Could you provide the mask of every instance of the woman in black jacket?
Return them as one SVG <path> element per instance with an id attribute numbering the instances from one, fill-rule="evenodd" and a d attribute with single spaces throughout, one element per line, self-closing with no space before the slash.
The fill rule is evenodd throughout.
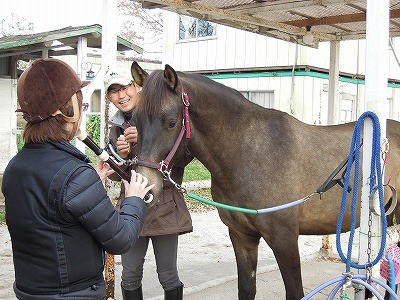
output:
<path id="1" fill-rule="evenodd" d="M 121 254 L 127 251 L 138 239 L 146 212 L 146 206 L 142 199 L 153 186 L 140 174 L 133 172 L 130 183 L 124 181 L 126 196 L 119 212 L 116 212 L 105 191 L 103 181 L 112 171 L 107 164 L 100 163 L 96 170 L 90 166 L 88 158 L 76 148 L 69 143 L 75 135 L 80 124 L 82 109 L 82 94 L 81 89 L 84 85 L 74 71 L 64 62 L 54 59 L 38 59 L 20 76 L 17 89 L 18 99 L 24 118 L 27 122 L 23 135 L 25 144 L 21 151 L 10 161 L 3 175 L 2 191 L 5 196 L 6 208 L 6 220 L 12 243 L 15 277 L 14 290 L 18 299 L 105 299 L 105 285 L 103 275 L 104 251 L 113 254 Z"/>

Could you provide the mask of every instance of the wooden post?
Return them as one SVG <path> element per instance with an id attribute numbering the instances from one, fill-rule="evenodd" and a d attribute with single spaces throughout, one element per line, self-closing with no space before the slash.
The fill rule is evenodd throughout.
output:
<path id="1" fill-rule="evenodd" d="M 323 257 L 327 257 L 328 258 L 333 257 L 333 252 L 332 245 L 333 235 L 324 235 L 322 238 L 322 244 L 319 252 Z"/>
<path id="2" fill-rule="evenodd" d="M 115 261 L 114 256 L 106 252 L 105 255 L 105 263 L 104 272 L 106 287 L 106 295 L 105 300 L 115 299 Z"/>

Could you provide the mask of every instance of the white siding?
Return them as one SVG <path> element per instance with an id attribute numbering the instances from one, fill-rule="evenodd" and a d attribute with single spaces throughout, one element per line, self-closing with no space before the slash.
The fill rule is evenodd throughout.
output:
<path id="1" fill-rule="evenodd" d="M 16 81 L 9 78 L 0 78 L 0 93 L 2 96 L 2 108 L 0 111 L 0 141 L 11 141 L 8 143 L 0 142 L 0 175 L 4 172 L 5 168 L 9 161 L 17 152 L 16 129 L 16 115 L 15 110 L 17 109 L 16 86 Z"/>
<path id="2" fill-rule="evenodd" d="M 165 46 L 164 60 L 177 70 L 184 71 L 215 71 L 214 70 L 273 67 L 283 67 L 290 71 L 294 64 L 329 69 L 330 63 L 330 43 L 320 43 L 318 49 L 303 46 L 220 25 L 216 29 L 216 36 L 206 38 L 182 41 L 178 41 L 178 15 L 170 12 L 164 12 Z M 294 77 L 294 82 L 291 76 L 281 77 L 268 77 L 217 79 L 215 80 L 240 91 L 274 91 L 274 108 L 290 113 L 302 121 L 312 124 L 327 124 L 328 98 L 328 79 L 319 74 L 311 72 Z M 339 68 L 342 73 L 365 75 L 365 55 L 365 40 L 340 41 L 340 55 Z M 339 81 L 339 95 L 354 98 L 353 119 L 357 118 L 364 110 L 364 85 Z M 396 87 L 383 91 L 391 101 L 389 118 L 400 119 L 400 89 Z M 390 49 L 388 53 L 390 61 L 389 78 L 395 78 L 400 79 L 400 67 L 395 58 L 394 54 Z M 393 44 L 396 54 L 400 60 L 400 39 L 394 39 Z M 292 82 L 294 83 L 292 94 Z"/>
<path id="3" fill-rule="evenodd" d="M 395 78 L 400 78 L 400 68 L 399 64 L 396 59 L 395 56 L 396 55 L 398 60 L 400 60 L 400 39 L 398 38 L 396 38 L 392 40 L 393 48 L 394 46 L 394 54 L 390 49 L 389 62 L 389 71 L 390 77 Z"/>
<path id="4" fill-rule="evenodd" d="M 170 12 L 164 12 L 165 19 L 164 26 L 165 30 L 164 43 L 165 47 L 164 60 L 178 70 L 185 71 L 243 68 L 278 66 L 290 66 L 294 64 L 295 60 L 296 47 L 298 47 L 297 65 L 307 65 L 329 69 L 329 50 L 330 44 L 326 42 L 320 43 L 318 49 L 299 45 L 267 37 L 253 33 L 217 24 L 216 36 L 209 39 L 205 38 L 187 41 L 178 41 L 178 15 Z M 365 74 L 365 40 L 355 40 L 353 41 L 341 41 L 340 46 L 340 58 L 339 67 L 341 72 L 356 74 Z M 389 54 L 390 59 L 389 78 L 400 78 L 400 68 L 391 50 Z M 400 39 L 393 39 L 396 55 L 400 58 Z"/>
<path id="5" fill-rule="evenodd" d="M 322 125 L 327 125 L 328 96 L 328 91 L 326 88 L 329 80 L 321 78 L 306 76 L 296 76 L 293 92 L 293 102 L 292 100 L 293 115 L 300 120 L 309 124 Z M 251 91 L 270 91 L 274 93 L 274 108 L 289 113 L 291 112 L 291 85 L 292 79 L 289 77 L 261 77 L 257 78 L 244 78 L 216 79 L 214 80 L 242 92 Z M 356 113 L 360 114 L 365 109 L 359 106 L 363 103 L 364 89 L 364 85 L 357 86 L 353 84 L 345 83 L 340 83 L 340 87 L 341 95 L 349 95 L 354 98 L 355 104 L 352 121 L 356 120 Z M 400 114 L 398 101 L 393 101 L 392 106 L 393 115 L 388 117 L 399 120 Z M 388 98 L 395 98 L 399 96 L 400 89 L 388 89 Z"/>

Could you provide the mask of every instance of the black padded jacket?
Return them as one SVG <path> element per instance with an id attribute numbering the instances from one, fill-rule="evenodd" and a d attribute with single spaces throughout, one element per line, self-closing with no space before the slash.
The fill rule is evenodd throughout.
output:
<path id="1" fill-rule="evenodd" d="M 3 175 L 2 191 L 5 196 L 6 210 L 6 222 L 11 236 L 15 274 L 15 285 L 17 289 L 29 294 L 38 295 L 62 294 L 81 290 L 104 281 L 103 276 L 104 250 L 111 254 L 123 254 L 137 241 L 146 212 L 146 205 L 139 197 L 126 197 L 119 213 L 115 210 L 96 171 L 88 163 L 88 158 L 68 142 L 51 143 L 28 143 L 22 149 L 9 163 Z"/>

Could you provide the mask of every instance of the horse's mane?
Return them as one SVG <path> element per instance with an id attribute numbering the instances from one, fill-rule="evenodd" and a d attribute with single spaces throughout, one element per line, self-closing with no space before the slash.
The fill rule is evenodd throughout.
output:
<path id="1" fill-rule="evenodd" d="M 144 83 L 140 100 L 137 106 L 137 113 L 143 113 L 151 115 L 159 115 L 162 104 L 162 102 L 169 90 L 168 86 L 164 80 L 164 75 L 163 70 L 155 70 L 147 77 Z"/>

